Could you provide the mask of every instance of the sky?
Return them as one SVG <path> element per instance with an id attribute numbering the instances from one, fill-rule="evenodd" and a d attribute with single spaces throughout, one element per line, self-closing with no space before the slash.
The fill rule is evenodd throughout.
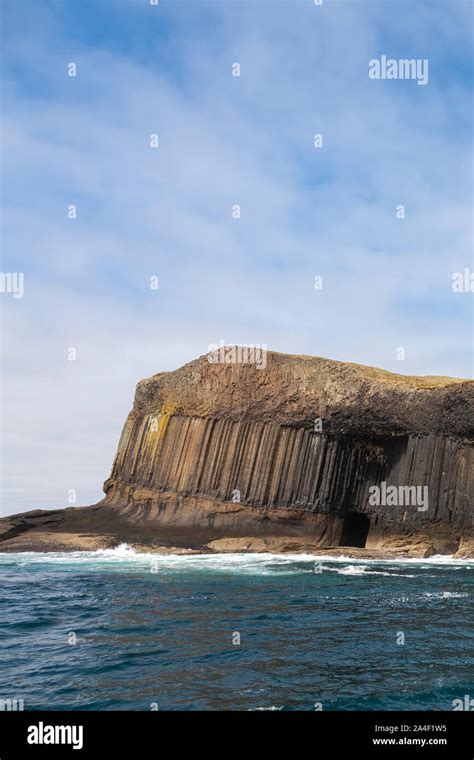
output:
<path id="1" fill-rule="evenodd" d="M 0 292 L 2 319 L 2 515 L 40 508 L 96 503 L 109 474 L 121 430 L 140 379 L 190 362 L 218 342 L 266 345 L 269 350 L 312 355 L 376 366 L 404 374 L 436 374 L 470 378 L 473 370 L 473 293 L 452 291 L 453 274 L 472 268 L 472 3 L 456 0 L 322 0 L 161 0 L 156 6 L 145 0 L 2 0 L 1 271 L 24 275 L 23 298 Z M 414 79 L 370 79 L 369 61 L 382 58 L 428 60 L 429 80 L 424 86 Z M 158 147 L 150 147 L 150 135 L 158 135 Z M 315 289 L 315 277 L 322 277 L 322 289 Z"/>

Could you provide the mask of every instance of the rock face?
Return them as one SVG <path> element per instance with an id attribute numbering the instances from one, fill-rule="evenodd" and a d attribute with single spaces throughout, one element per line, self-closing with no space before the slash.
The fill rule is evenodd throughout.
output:
<path id="1" fill-rule="evenodd" d="M 37 514 L 11 517 L 5 543 L 18 548 L 18 535 L 28 530 L 45 534 L 44 521 L 50 516 L 49 530 L 77 535 L 80 531 L 135 540 L 147 545 L 159 545 L 168 535 L 189 546 L 235 539 L 274 546 L 352 547 L 430 553 L 471 553 L 474 494 L 474 382 L 437 377 L 407 377 L 372 368 L 306 356 L 293 356 L 268 352 L 265 368 L 251 361 L 244 363 L 220 363 L 215 355 L 204 356 L 175 371 L 154 376 L 138 383 L 134 404 L 123 429 L 110 478 L 104 483 L 105 499 L 96 507 Z"/>

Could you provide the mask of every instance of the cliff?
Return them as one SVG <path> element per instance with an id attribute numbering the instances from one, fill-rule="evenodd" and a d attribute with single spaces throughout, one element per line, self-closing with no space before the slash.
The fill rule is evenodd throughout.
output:
<path id="1" fill-rule="evenodd" d="M 255 362 L 223 363 L 215 356 L 203 356 L 173 372 L 159 374 L 140 382 L 120 440 L 110 478 L 104 483 L 105 499 L 94 507 L 19 515 L 3 521 L 3 549 L 21 548 L 42 536 L 43 546 L 58 545 L 60 533 L 63 546 L 93 545 L 99 534 L 103 543 L 126 540 L 147 546 L 176 546 L 225 548 L 347 547 L 425 554 L 436 552 L 471 554 L 474 492 L 474 382 L 440 377 L 407 377 L 368 367 L 306 356 L 291 356 L 268 351 L 264 367 Z"/>

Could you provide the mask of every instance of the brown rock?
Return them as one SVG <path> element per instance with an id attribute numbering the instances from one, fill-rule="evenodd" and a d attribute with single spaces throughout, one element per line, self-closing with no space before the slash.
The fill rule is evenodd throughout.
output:
<path id="1" fill-rule="evenodd" d="M 406 377 L 367 367 L 305 356 L 291 356 L 269 352 L 265 369 L 252 364 L 213 364 L 204 356 L 173 372 L 156 375 L 138 384 L 134 405 L 123 430 L 110 478 L 104 483 L 105 499 L 93 507 L 17 515 L 0 521 L 1 550 L 31 546 L 35 536 L 49 532 L 53 537 L 66 534 L 102 535 L 105 542 L 131 541 L 141 547 L 170 547 L 212 550 L 235 538 L 234 547 L 247 540 L 255 547 L 364 547 L 373 552 L 452 553 L 458 550 L 472 554 L 474 479 L 473 474 L 474 382 L 438 377 Z M 420 510 L 413 504 L 375 505 L 369 503 L 370 488 L 381 485 L 428 488 L 428 509 Z M 322 429 L 313 423 L 320 417 Z"/>

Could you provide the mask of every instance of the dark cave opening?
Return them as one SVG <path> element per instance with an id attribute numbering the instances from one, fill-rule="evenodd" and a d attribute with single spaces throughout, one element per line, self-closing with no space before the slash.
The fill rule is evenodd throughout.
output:
<path id="1" fill-rule="evenodd" d="M 339 545 L 349 547 L 365 548 L 370 525 L 370 520 L 368 516 L 364 514 L 353 512 L 349 512 L 344 517 L 342 531 Z"/>

